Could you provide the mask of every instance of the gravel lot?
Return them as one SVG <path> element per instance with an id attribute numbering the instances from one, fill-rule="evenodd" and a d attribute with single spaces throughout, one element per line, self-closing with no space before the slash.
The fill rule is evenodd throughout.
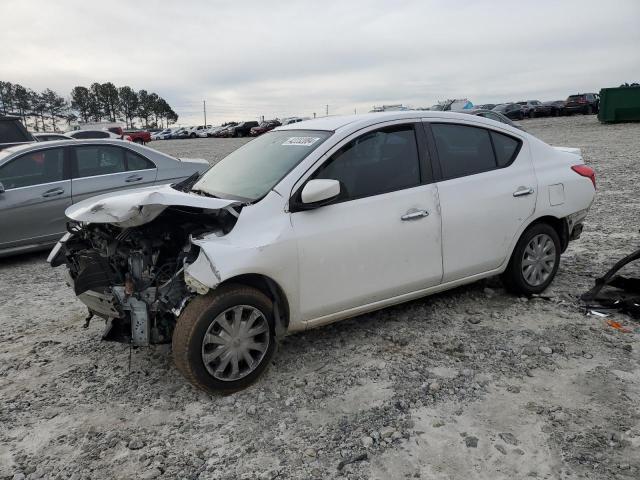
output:
<path id="1" fill-rule="evenodd" d="M 0 261 L 0 479 L 70 478 L 77 479 L 181 478 L 218 479 L 288 478 L 559 479 L 640 479 L 640 326 L 620 313 L 614 317 L 633 331 L 626 334 L 611 328 L 600 318 L 585 315 L 576 299 L 615 260 L 638 247 L 640 124 L 600 126 L 594 116 L 524 120 L 523 127 L 551 144 L 581 147 L 587 162 L 598 170 L 599 191 L 581 239 L 571 245 L 562 260 L 559 274 L 545 296 L 528 300 L 507 295 L 495 279 L 286 338 L 268 373 L 250 389 L 230 396 L 208 396 L 192 388 L 173 368 L 168 346 L 131 350 L 125 345 L 100 342 L 101 321 L 82 329 L 85 310 L 64 283 L 61 269 L 49 269 L 40 253 Z M 215 161 L 245 141 L 230 138 L 155 142 L 151 146 L 172 154 Z"/>

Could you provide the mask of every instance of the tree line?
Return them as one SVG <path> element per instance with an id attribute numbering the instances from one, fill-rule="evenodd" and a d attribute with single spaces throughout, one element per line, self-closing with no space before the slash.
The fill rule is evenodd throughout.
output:
<path id="1" fill-rule="evenodd" d="M 137 121 L 144 128 L 156 127 L 162 128 L 178 121 L 178 116 L 167 102 L 157 94 L 146 90 L 137 91 L 128 86 L 116 87 L 112 82 L 94 83 L 89 87 L 77 86 L 72 89 L 68 100 L 49 88 L 39 92 L 11 82 L 0 81 L 0 113 L 7 115 L 16 115 L 22 118 L 24 125 L 32 124 L 36 131 L 47 131 L 47 122 L 55 131 L 59 122 L 63 121 L 70 125 L 74 121 L 90 122 L 111 121 L 124 121 L 128 128 L 133 128 Z"/>

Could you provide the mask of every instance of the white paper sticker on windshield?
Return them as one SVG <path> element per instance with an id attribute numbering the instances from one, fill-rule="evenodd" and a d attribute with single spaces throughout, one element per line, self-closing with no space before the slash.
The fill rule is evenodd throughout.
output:
<path id="1" fill-rule="evenodd" d="M 310 146 L 317 142 L 321 138 L 317 137 L 310 137 L 306 136 L 304 137 L 291 137 L 286 140 L 282 145 L 287 145 L 306 146 Z"/>

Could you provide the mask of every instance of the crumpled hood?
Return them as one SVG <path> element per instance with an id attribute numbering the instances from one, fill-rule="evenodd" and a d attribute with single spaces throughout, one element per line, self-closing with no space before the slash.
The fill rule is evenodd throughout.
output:
<path id="1" fill-rule="evenodd" d="M 66 216 L 73 220 L 91 223 L 111 223 L 124 228 L 138 226 L 150 222 L 169 206 L 180 206 L 200 208 L 211 210 L 227 209 L 235 205 L 241 205 L 238 201 L 201 196 L 193 193 L 187 193 L 176 190 L 167 185 L 141 188 L 129 191 L 112 192 L 87 199 L 69 207 L 65 212 Z"/>

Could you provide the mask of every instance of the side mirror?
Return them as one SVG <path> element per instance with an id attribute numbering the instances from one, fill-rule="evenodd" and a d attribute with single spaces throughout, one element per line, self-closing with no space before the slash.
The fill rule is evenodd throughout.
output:
<path id="1" fill-rule="evenodd" d="M 307 182 L 300 193 L 297 200 L 292 199 L 291 212 L 306 210 L 310 210 L 327 204 L 338 196 L 341 192 L 340 181 L 332 179 L 314 179 Z"/>
<path id="2" fill-rule="evenodd" d="M 306 183 L 301 193 L 301 200 L 303 204 L 315 204 L 329 200 L 330 200 L 336 197 L 340 194 L 340 184 L 338 180 L 328 179 L 314 179 Z"/>
<path id="3" fill-rule="evenodd" d="M 0 181 L 0 193 L 4 193 L 5 191 L 5 189 L 2 183 Z"/>

